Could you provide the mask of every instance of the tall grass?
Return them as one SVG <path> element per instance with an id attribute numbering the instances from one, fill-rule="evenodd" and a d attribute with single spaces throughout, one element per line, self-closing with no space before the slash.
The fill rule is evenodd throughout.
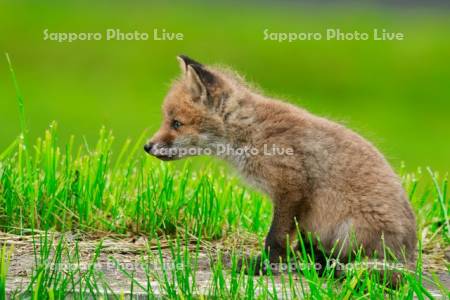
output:
<path id="1" fill-rule="evenodd" d="M 7 247 L 6 245 L 2 245 L 0 249 L 0 299 L 3 300 L 7 299 L 6 289 L 7 285 L 7 278 L 8 270 L 12 253 L 14 249 L 11 245 L 11 247 Z"/>
<path id="2" fill-rule="evenodd" d="M 30 151 L 23 148 L 21 142 L 5 155 L 0 164 L 0 207 L 2 216 L 0 224 L 4 229 L 19 232 L 25 228 L 32 228 L 46 230 L 81 230 L 102 231 L 120 233 L 165 234 L 174 233 L 177 227 L 187 225 L 190 232 L 194 235 L 212 239 L 221 237 L 225 233 L 238 227 L 255 232 L 266 230 L 267 223 L 263 219 L 270 215 L 270 205 L 259 195 L 242 187 L 236 178 L 226 179 L 223 170 L 196 170 L 186 163 L 182 169 L 174 169 L 171 165 L 163 164 L 146 157 L 141 151 L 142 139 L 133 144 L 125 143 L 121 152 L 128 153 L 114 158 L 111 148 L 113 136 L 103 128 L 100 132 L 98 143 L 92 147 L 84 144 L 75 149 L 73 137 L 64 148 L 58 145 L 56 125 L 54 122 L 42 138 L 38 139 Z M 20 163 L 25 151 L 31 166 L 29 174 L 26 164 Z"/>

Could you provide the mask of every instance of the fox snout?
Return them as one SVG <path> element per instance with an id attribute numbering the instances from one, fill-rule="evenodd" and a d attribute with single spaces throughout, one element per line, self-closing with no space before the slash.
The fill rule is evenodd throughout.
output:
<path id="1" fill-rule="evenodd" d="M 148 153 L 149 154 L 153 153 L 151 152 L 154 145 L 154 143 L 150 142 L 149 142 L 145 144 L 144 147 L 144 151 Z"/>
<path id="2" fill-rule="evenodd" d="M 168 145 L 157 143 L 150 141 L 144 145 L 144 151 L 153 156 L 164 161 L 173 160 L 175 159 L 175 156 L 170 153 Z"/>

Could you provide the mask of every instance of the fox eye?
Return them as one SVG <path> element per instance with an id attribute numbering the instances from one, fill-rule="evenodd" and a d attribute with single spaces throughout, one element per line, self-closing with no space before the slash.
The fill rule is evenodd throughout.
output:
<path id="1" fill-rule="evenodd" d="M 171 126 L 173 129 L 177 129 L 182 126 L 182 123 L 181 122 L 177 120 L 173 120 L 171 124 Z"/>

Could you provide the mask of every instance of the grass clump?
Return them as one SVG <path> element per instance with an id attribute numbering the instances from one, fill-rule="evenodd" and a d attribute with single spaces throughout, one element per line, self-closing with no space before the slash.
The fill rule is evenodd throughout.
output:
<path id="1" fill-rule="evenodd" d="M 20 232 L 27 228 L 62 231 L 77 230 L 119 233 L 152 234 L 173 234 L 179 226 L 183 227 L 187 224 L 188 231 L 193 235 L 211 239 L 221 238 L 225 233 L 238 227 L 256 232 L 264 230 L 267 225 L 262 219 L 270 215 L 270 207 L 258 193 L 247 190 L 239 184 L 236 178 L 226 179 L 223 170 L 196 170 L 187 162 L 180 170 L 146 157 L 141 151 L 142 139 L 134 143 L 126 142 L 119 153 L 118 157 L 113 157 L 112 145 L 114 140 L 111 134 L 104 129 L 100 131 L 98 142 L 92 147 L 84 143 L 75 149 L 73 137 L 65 147 L 58 146 L 56 124 L 53 123 L 43 137 L 38 139 L 29 152 L 21 141 L 5 154 L 0 163 L 0 225 L 6 230 Z M 28 152 L 27 157 L 30 163 L 24 163 L 24 152 Z M 30 172 L 26 171 L 28 165 L 31 165 Z"/>

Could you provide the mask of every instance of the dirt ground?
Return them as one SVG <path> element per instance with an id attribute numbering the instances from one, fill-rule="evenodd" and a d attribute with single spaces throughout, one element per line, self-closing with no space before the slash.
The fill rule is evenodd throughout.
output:
<path id="1" fill-rule="evenodd" d="M 163 276 L 160 265 L 173 266 L 172 256 L 168 244 L 161 243 L 161 252 L 164 263 L 161 265 L 158 246 L 149 246 L 147 239 L 142 238 L 112 239 L 104 239 L 101 251 L 95 263 L 91 279 L 97 282 L 102 292 L 102 287 L 109 286 L 108 292 L 126 295 L 130 293 L 130 278 L 125 274 L 124 270 L 130 274 L 134 271 L 133 276 L 137 283 L 133 284 L 133 293 L 139 295 L 145 295 L 145 291 L 140 287 L 138 283 L 145 287 L 149 279 L 155 297 L 165 293 L 155 278 L 147 278 L 142 262 L 143 258 L 147 259 L 146 266 L 155 270 L 150 277 Z M 11 294 L 26 290 L 36 266 L 32 236 L 17 236 L 4 233 L 0 233 L 0 243 L 14 247 L 9 266 L 7 281 L 7 291 Z M 81 268 L 82 272 L 88 272 L 95 255 L 99 241 L 94 238 L 80 240 L 78 244 L 79 262 L 76 262 L 75 250 L 75 240 L 80 238 L 68 236 L 62 258 L 62 262 L 59 267 L 64 270 L 76 266 Z M 223 242 L 207 243 L 200 246 L 197 259 L 198 270 L 196 274 L 196 285 L 200 294 L 211 286 L 210 253 L 226 248 Z M 435 273 L 446 287 L 450 290 L 450 276 L 446 270 L 445 266 L 439 266 L 428 257 L 436 258 L 436 253 L 428 254 L 424 252 L 424 267 L 426 274 Z M 280 276 L 275 276 L 274 281 L 267 281 L 270 290 L 281 291 L 281 285 Z M 427 284 L 433 295 L 438 298 L 443 298 L 438 289 L 431 284 Z M 445 249 L 441 256 L 444 255 L 444 261 L 449 262 L 449 249 Z M 195 243 L 190 246 L 194 254 Z M 301 277 L 293 280 L 303 280 Z"/>

